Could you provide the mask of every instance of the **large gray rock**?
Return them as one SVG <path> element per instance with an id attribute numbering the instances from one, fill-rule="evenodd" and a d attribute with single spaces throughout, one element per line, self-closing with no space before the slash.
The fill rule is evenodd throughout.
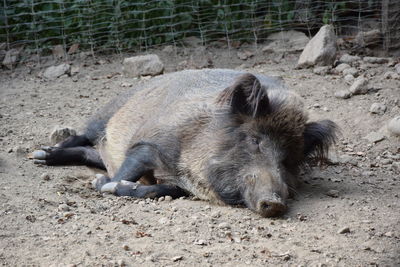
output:
<path id="1" fill-rule="evenodd" d="M 337 50 L 336 43 L 336 37 L 333 26 L 329 25 L 324 25 L 319 31 L 308 43 L 300 56 L 297 66 L 299 68 L 304 68 L 316 65 L 325 66 L 332 65 L 335 59 Z"/>
<path id="2" fill-rule="evenodd" d="M 68 64 L 64 63 L 57 66 L 51 66 L 46 69 L 43 74 L 43 77 L 49 80 L 53 80 L 65 74 L 70 74 L 71 68 L 72 67 Z"/>
<path id="3" fill-rule="evenodd" d="M 368 91 L 369 90 L 368 85 L 368 80 L 364 77 L 361 77 L 357 78 L 349 89 L 349 90 L 353 95 L 362 94 L 366 94 Z"/>
<path id="4" fill-rule="evenodd" d="M 400 116 L 398 116 L 389 121 L 387 128 L 388 128 L 389 132 L 395 135 L 400 136 Z"/>
<path id="5" fill-rule="evenodd" d="M 270 42 L 261 50 L 264 52 L 282 53 L 287 52 L 293 52 L 302 51 L 310 40 L 303 32 L 292 30 L 289 31 L 284 31 L 276 33 L 271 34 L 267 37 L 266 42 Z"/>
<path id="6" fill-rule="evenodd" d="M 11 49 L 7 51 L 3 60 L 2 64 L 6 67 L 11 70 L 14 68 L 17 63 L 20 53 L 22 49 Z"/>
<path id="7" fill-rule="evenodd" d="M 156 54 L 150 54 L 149 55 L 137 56 L 124 59 L 123 64 L 123 71 L 125 76 L 130 77 L 136 77 L 150 75 L 154 76 L 162 73 L 164 69 L 164 65 Z"/>

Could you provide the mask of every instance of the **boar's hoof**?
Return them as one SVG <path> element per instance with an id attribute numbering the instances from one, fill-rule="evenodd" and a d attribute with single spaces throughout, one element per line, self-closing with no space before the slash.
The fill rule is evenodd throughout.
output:
<path id="1" fill-rule="evenodd" d="M 38 160 L 42 160 L 46 159 L 47 155 L 47 152 L 43 150 L 37 150 L 33 152 L 32 155 L 33 158 Z"/>
<path id="2" fill-rule="evenodd" d="M 108 193 L 115 194 L 117 192 L 117 188 L 119 183 L 117 182 L 109 182 L 111 183 L 107 183 L 102 186 L 100 190 L 101 193 Z"/>
<path id="3" fill-rule="evenodd" d="M 132 182 L 123 180 L 119 182 L 111 182 L 103 185 L 100 190 L 101 193 L 110 193 L 119 196 L 128 196 L 139 197 L 143 197 L 143 190 L 136 190 L 140 187 L 140 188 L 145 190 L 146 186 L 141 186 L 137 183 Z"/>
<path id="4" fill-rule="evenodd" d="M 45 160 L 51 158 L 50 153 L 54 151 L 56 148 L 48 146 L 42 146 L 40 150 L 36 150 L 32 153 L 32 157 L 34 160 L 34 164 L 37 164 L 46 165 L 48 162 Z"/>
<path id="5" fill-rule="evenodd" d="M 96 178 L 92 181 L 92 187 L 96 189 L 97 191 L 101 191 L 102 188 L 105 184 L 110 183 L 111 179 L 108 177 L 101 174 L 96 174 Z"/>
<path id="6" fill-rule="evenodd" d="M 286 211 L 287 208 L 286 205 L 280 202 L 276 202 L 264 200 L 263 200 L 258 203 L 258 208 L 257 212 L 262 215 L 260 216 L 267 217 L 273 217 L 278 216 L 282 214 Z"/>

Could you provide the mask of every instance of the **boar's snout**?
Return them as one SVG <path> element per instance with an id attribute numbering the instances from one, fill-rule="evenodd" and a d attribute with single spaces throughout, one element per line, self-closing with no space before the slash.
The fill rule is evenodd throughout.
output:
<path id="1" fill-rule="evenodd" d="M 278 172 L 274 173 L 268 170 L 258 171 L 259 172 L 252 171 L 252 175 L 245 175 L 245 184 L 244 199 L 248 207 L 257 213 L 264 217 L 273 217 L 282 215 L 287 210 L 286 201 L 288 194 L 288 187 L 282 179 L 280 174 Z"/>
<path id="2" fill-rule="evenodd" d="M 261 216 L 266 217 L 273 217 L 278 216 L 282 214 L 286 211 L 287 207 L 281 199 L 280 197 L 275 194 L 273 195 L 275 195 L 273 199 L 264 199 L 259 201 L 257 205 L 257 211 Z"/>

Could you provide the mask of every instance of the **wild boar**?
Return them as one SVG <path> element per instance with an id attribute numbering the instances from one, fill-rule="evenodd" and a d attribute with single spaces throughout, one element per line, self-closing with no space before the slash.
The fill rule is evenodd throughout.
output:
<path id="1" fill-rule="evenodd" d="M 219 69 L 189 70 L 168 74 L 155 78 L 114 100 L 90 119 L 82 135 L 72 136 L 53 147 L 45 147 L 33 153 L 36 163 L 49 165 L 82 164 L 107 170 L 107 176 L 99 175 L 93 182 L 94 187 L 101 192 L 109 192 L 119 196 L 129 196 L 141 198 L 153 198 L 169 195 L 175 198 L 185 195 L 194 195 L 201 199 L 220 204 L 245 206 L 265 217 L 278 216 L 286 210 L 286 201 L 290 192 L 295 186 L 299 170 L 313 159 L 322 160 L 336 137 L 336 124 L 329 120 L 310 122 L 300 97 L 290 90 L 286 89 L 275 79 L 262 75 Z"/>

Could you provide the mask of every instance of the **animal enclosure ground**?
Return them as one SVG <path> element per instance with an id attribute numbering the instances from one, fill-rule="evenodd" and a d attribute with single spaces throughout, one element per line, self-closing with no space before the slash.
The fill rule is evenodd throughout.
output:
<path id="1" fill-rule="evenodd" d="M 0 75 L 0 208 L 0 263 L 4 266 L 164 266 L 269 266 L 284 265 L 307 266 L 365 266 L 369 265 L 392 266 L 400 265 L 400 183 L 399 172 L 400 138 L 388 135 L 375 144 L 363 138 L 373 132 L 380 133 L 388 120 L 400 114 L 400 80 L 384 79 L 384 73 L 390 69 L 387 64 L 371 65 L 363 71 L 370 79 L 370 85 L 376 91 L 363 95 L 358 95 L 346 100 L 333 97 L 335 92 L 349 87 L 341 75 L 316 75 L 310 70 L 294 70 L 298 55 L 288 55 L 283 58 L 259 53 L 245 61 L 236 58 L 236 51 L 210 50 L 198 54 L 194 51 L 184 51 L 176 56 L 156 51 L 167 65 L 166 72 L 173 71 L 183 59 L 179 67 L 202 64 L 204 54 L 211 58 L 215 67 L 235 68 L 282 77 L 287 86 L 302 96 L 312 119 L 330 118 L 339 125 L 342 133 L 331 157 L 332 164 L 318 168 L 303 175 L 296 195 L 289 202 L 289 210 L 282 218 L 263 218 L 247 209 L 218 206 L 189 198 L 174 200 L 139 200 L 100 194 L 91 189 L 90 183 L 96 173 L 85 167 L 43 167 L 34 165 L 27 157 L 28 153 L 49 143 L 48 137 L 55 125 L 63 125 L 79 128 L 90 115 L 116 95 L 150 78 L 130 79 L 121 76 L 121 59 L 117 57 L 77 60 L 72 63 L 74 74 L 49 81 L 40 78 L 39 70 L 20 67 L 14 71 L 3 71 Z M 388 110 L 382 115 L 369 113 L 370 105 L 375 102 L 385 104 Z"/>

